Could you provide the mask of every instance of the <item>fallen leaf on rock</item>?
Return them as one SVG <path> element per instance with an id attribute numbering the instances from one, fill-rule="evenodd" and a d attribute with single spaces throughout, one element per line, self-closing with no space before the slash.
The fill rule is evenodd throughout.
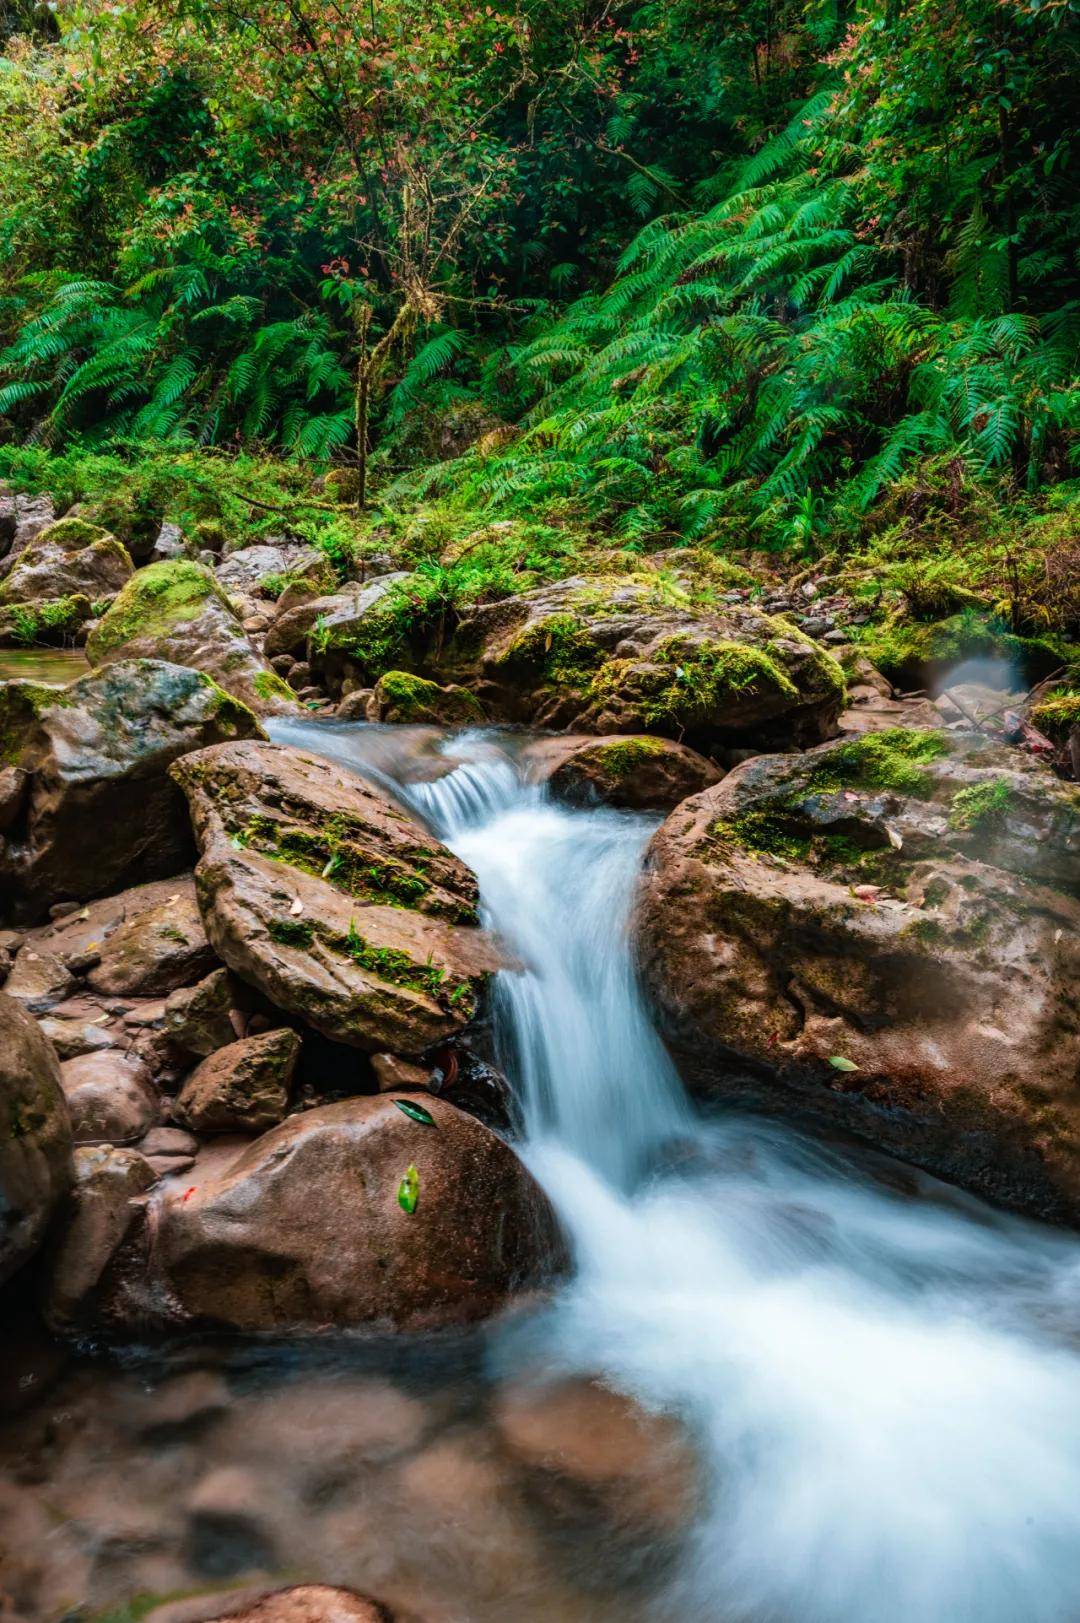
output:
<path id="1" fill-rule="evenodd" d="M 289 911 L 291 916 L 299 916 L 303 911 L 303 904 L 301 898 L 296 898 L 291 905 Z"/>
<path id="2" fill-rule="evenodd" d="M 395 1100 L 394 1102 L 397 1108 L 410 1118 L 424 1125 L 435 1126 L 435 1119 L 428 1110 L 422 1106 L 403 1100 Z"/>
<path id="3" fill-rule="evenodd" d="M 899 852 L 903 847 L 903 840 L 898 830 L 891 825 L 886 824 L 885 829 L 891 847 Z"/>
<path id="4" fill-rule="evenodd" d="M 881 888 L 880 886 L 868 884 L 862 884 L 852 887 L 852 894 L 857 898 L 864 901 L 872 901 L 880 894 Z"/>
<path id="5" fill-rule="evenodd" d="M 861 1068 L 845 1056 L 836 1055 L 829 1057 L 828 1062 L 835 1070 L 846 1073 L 858 1071 Z"/>
<path id="6" fill-rule="evenodd" d="M 419 1176 L 415 1164 L 410 1164 L 402 1178 L 398 1188 L 397 1195 L 398 1204 L 404 1212 L 411 1215 L 415 1210 L 418 1202 L 419 1184 Z"/>

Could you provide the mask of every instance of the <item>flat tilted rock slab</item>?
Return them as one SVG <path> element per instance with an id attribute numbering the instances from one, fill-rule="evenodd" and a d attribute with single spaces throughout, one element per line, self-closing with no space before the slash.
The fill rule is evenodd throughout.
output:
<path id="1" fill-rule="evenodd" d="M 463 1029 L 473 1014 L 486 977 L 501 963 L 489 939 L 476 926 L 476 882 L 470 871 L 403 810 L 362 780 L 301 749 L 261 744 L 213 748 L 178 764 L 176 780 L 187 794 L 201 856 L 195 875 L 209 941 L 227 966 L 273 1001 L 335 1040 L 377 1052 L 417 1053 Z"/>

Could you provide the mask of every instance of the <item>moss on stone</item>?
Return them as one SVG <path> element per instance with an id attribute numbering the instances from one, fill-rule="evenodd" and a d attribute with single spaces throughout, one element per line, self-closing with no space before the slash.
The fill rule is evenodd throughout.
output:
<path id="1" fill-rule="evenodd" d="M 919 798 L 930 798 L 934 783 L 926 768 L 949 751 L 945 734 L 939 731 L 896 728 L 864 735 L 832 748 L 820 757 L 811 772 L 808 787 L 815 791 L 850 788 L 887 789 Z"/>
<path id="2" fill-rule="evenodd" d="M 960 790 L 953 798 L 948 817 L 949 826 L 953 831 L 976 833 L 1000 829 L 1006 821 L 1013 798 L 1013 789 L 1008 779 L 999 778 L 974 784 Z"/>
<path id="3" fill-rule="evenodd" d="M 429 963 L 417 964 L 407 953 L 397 949 L 376 947 L 363 936 L 353 920 L 345 938 L 334 939 L 330 944 L 363 970 L 381 981 L 441 1000 L 447 996 L 446 972 Z M 451 989 L 457 1002 L 461 995 L 459 988 L 466 981 Z"/>
<path id="4" fill-rule="evenodd" d="M 674 635 L 664 639 L 655 649 L 653 658 L 662 665 L 675 667 L 671 678 L 648 701 L 645 718 L 650 722 L 686 723 L 695 720 L 705 721 L 740 695 L 763 696 L 769 693 L 793 701 L 799 697 L 797 688 L 769 652 L 745 643 L 723 639 L 697 640 L 684 635 Z"/>
<path id="5" fill-rule="evenodd" d="M 1033 708 L 1030 719 L 1034 726 L 1055 741 L 1062 742 L 1067 739 L 1072 728 L 1080 725 L 1080 693 L 1076 692 L 1057 693 L 1042 701 Z"/>
<path id="6" fill-rule="evenodd" d="M 500 662 L 506 668 L 536 671 L 547 681 L 567 686 L 586 687 L 603 659 L 603 653 L 594 643 L 586 627 L 575 615 L 563 612 L 546 616 L 525 626 L 511 642 Z"/>
<path id="7" fill-rule="evenodd" d="M 66 517 L 56 521 L 41 531 L 35 540 L 34 545 L 52 544 L 61 547 L 65 552 L 72 553 L 108 540 L 119 546 L 109 531 L 98 525 L 77 517 Z"/>
<path id="8" fill-rule="evenodd" d="M 91 601 L 83 594 L 74 594 L 69 596 L 13 605 L 3 612 L 2 621 L 4 631 L 11 642 L 23 646 L 49 642 L 71 635 L 92 615 Z"/>
<path id="9" fill-rule="evenodd" d="M 272 671 L 257 671 L 252 679 L 251 687 L 257 698 L 264 701 L 275 699 L 284 699 L 294 704 L 296 698 L 295 694 L 278 674 Z"/>
<path id="10" fill-rule="evenodd" d="M 600 746 L 598 756 L 600 768 L 614 783 L 623 781 L 649 760 L 665 754 L 664 742 L 646 735 L 633 737 Z"/>
<path id="11" fill-rule="evenodd" d="M 917 683 L 925 673 L 975 658 L 997 658 L 1011 663 L 1022 678 L 1037 679 L 1062 666 L 1062 652 L 1044 639 L 1023 637 L 1005 631 L 983 615 L 968 611 L 931 623 L 899 622 L 872 630 L 861 645 L 863 653 L 892 681 Z"/>
<path id="12" fill-rule="evenodd" d="M 6 764 L 14 764 L 19 761 L 41 716 L 50 709 L 70 705 L 73 701 L 60 689 L 29 681 L 9 681 L 0 684 L 0 759 Z"/>
<path id="13" fill-rule="evenodd" d="M 231 614 L 233 606 L 210 572 L 201 565 L 189 560 L 167 560 L 141 569 L 127 582 L 108 611 L 94 628 L 88 643 L 88 655 L 93 664 L 132 641 L 164 635 L 175 625 L 195 619 L 209 600 L 215 600 Z"/>
<path id="14" fill-rule="evenodd" d="M 278 945 L 307 950 L 314 943 L 314 927 L 308 922 L 301 919 L 286 918 L 278 920 L 271 920 L 267 928 L 267 935 Z"/>

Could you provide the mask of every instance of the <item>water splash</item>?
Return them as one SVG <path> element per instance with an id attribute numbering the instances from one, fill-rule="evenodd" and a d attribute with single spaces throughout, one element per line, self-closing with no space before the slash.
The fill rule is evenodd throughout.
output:
<path id="1" fill-rule="evenodd" d="M 510 753 L 490 737 L 472 735 L 443 747 L 452 772 L 396 787 L 478 874 L 485 915 L 518 953 L 524 970 L 499 976 L 495 1013 L 503 1061 L 519 1099 L 529 1158 L 570 1234 L 576 1270 L 547 1319 L 545 1355 L 559 1368 L 599 1375 L 649 1407 L 682 1415 L 701 1451 L 708 1490 L 682 1565 L 654 1615 L 698 1623 L 1076 1623 L 1080 1608 L 1080 1249 L 1072 1237 L 1005 1215 L 913 1171 L 804 1140 L 788 1130 L 747 1119 L 696 1120 L 649 1020 L 634 978 L 627 919 L 649 820 L 557 806 L 520 778 Z"/>

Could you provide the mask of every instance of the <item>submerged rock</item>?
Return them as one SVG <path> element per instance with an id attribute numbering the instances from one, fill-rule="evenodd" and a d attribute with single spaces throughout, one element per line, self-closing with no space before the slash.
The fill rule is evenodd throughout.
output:
<path id="1" fill-rule="evenodd" d="M 604 738 L 578 737 L 543 739 L 527 745 L 521 757 L 530 777 L 547 784 L 557 797 L 578 805 L 597 803 L 634 810 L 670 810 L 679 802 L 719 781 L 722 772 L 710 761 L 685 746 L 652 735 L 616 736 Z"/>
<path id="2" fill-rule="evenodd" d="M 288 713 L 295 709 L 295 697 L 249 641 L 229 599 L 210 571 L 194 561 L 174 560 L 148 566 L 137 573 L 93 630 L 87 644 L 87 656 L 94 667 L 135 658 L 162 659 L 206 673 L 226 691 L 258 714 Z"/>
<path id="3" fill-rule="evenodd" d="M 1080 969 L 1080 796 L 1027 757 L 989 747 L 983 738 L 893 731 L 828 745 L 803 757 L 757 757 L 673 812 L 650 846 L 638 923 L 641 964 L 664 1028 L 689 1081 L 699 1088 L 858 1133 L 872 1143 L 994 1198 L 1051 1218 L 1080 1220 L 1080 1013 L 1074 995 Z"/>
<path id="4" fill-rule="evenodd" d="M 72 1145 L 71 1125 L 55 1053 L 31 1017 L 13 1000 L 0 992 L 0 1284 L 38 1248 L 56 1206 L 70 1182 Z"/>
<path id="5" fill-rule="evenodd" d="M 59 690 L 24 681 L 0 685 L 0 750 L 12 768 L 0 850 L 0 876 L 13 916 L 33 920 L 62 898 L 82 899 L 181 869 L 193 854 L 190 826 L 182 797 L 166 773 L 171 763 L 186 752 L 230 739 L 262 736 L 254 715 L 202 673 L 156 660 L 129 660 L 109 666 Z"/>
<path id="6" fill-rule="evenodd" d="M 336 1325 L 381 1330 L 429 1330 L 479 1320 L 497 1310 L 517 1291 L 545 1278 L 557 1249 L 555 1222 L 543 1194 L 510 1147 L 470 1116 L 437 1098 L 424 1098 L 434 1125 L 421 1124 L 397 1109 L 393 1096 L 377 1095 L 338 1103 L 291 1117 L 203 1180 L 197 1162 L 184 1190 L 164 1190 L 154 1203 L 152 1275 L 169 1318 L 246 1331 Z M 399 1201 L 399 1188 L 410 1166 L 416 1169 L 416 1209 L 407 1212 Z"/>
<path id="7" fill-rule="evenodd" d="M 334 1040 L 374 1051 L 415 1053 L 460 1031 L 472 1017 L 487 975 L 500 964 L 491 943 L 475 925 L 477 890 L 473 875 L 416 821 L 369 784 L 304 751 L 275 745 L 237 745 L 201 753 L 177 764 L 176 778 L 188 797 L 201 855 L 196 874 L 207 934 L 225 964 L 269 999 Z"/>

